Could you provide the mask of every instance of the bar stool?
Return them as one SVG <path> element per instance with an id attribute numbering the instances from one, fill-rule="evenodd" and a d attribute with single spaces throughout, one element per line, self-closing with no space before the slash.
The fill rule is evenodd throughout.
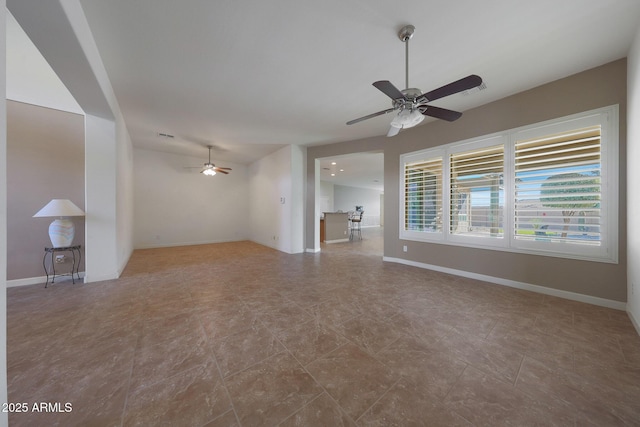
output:
<path id="1" fill-rule="evenodd" d="M 354 239 L 354 234 L 357 233 L 359 240 L 362 240 L 361 230 L 361 226 L 362 218 L 364 211 L 357 211 L 353 213 L 350 219 L 351 226 L 350 229 L 350 234 L 349 239 L 352 240 Z"/>

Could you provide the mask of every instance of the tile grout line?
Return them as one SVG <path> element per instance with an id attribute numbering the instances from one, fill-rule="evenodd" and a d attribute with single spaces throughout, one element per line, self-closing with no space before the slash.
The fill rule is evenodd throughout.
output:
<path id="1" fill-rule="evenodd" d="M 465 362 L 463 362 L 467 364 L 466 365 L 465 367 L 460 373 L 447 392 L 442 398 L 442 402 L 446 407 L 451 409 L 454 413 L 466 421 L 473 425 L 473 422 L 457 412 L 455 409 L 451 408 L 452 407 L 445 402 L 447 398 L 455 387 L 461 380 L 462 377 L 466 371 L 469 367 L 474 368 L 469 364 Z"/>
<path id="2" fill-rule="evenodd" d="M 402 375 L 398 375 L 399 377 L 385 392 L 368 407 L 365 409 L 355 421 L 356 423 L 372 408 L 385 396 L 386 396 L 391 389 L 402 380 Z"/>
<path id="3" fill-rule="evenodd" d="M 301 365 L 304 370 L 323 391 L 336 405 L 341 411 L 343 415 L 347 416 L 350 420 L 356 422 L 352 418 L 333 396 L 326 389 L 313 375 L 312 373 L 308 371 L 307 366 L 323 357 L 332 353 L 349 344 L 350 343 L 345 343 L 330 351 L 310 362 L 306 365 L 302 365 L 292 353 L 292 357 Z"/>
<path id="4" fill-rule="evenodd" d="M 281 421 L 276 424 L 276 426 L 280 426 L 283 423 L 290 419 L 297 413 L 318 399 L 319 399 L 321 395 L 326 393 L 323 389 L 323 392 L 319 394 L 309 401 L 304 403 L 303 405 L 287 416 Z"/>
<path id="5" fill-rule="evenodd" d="M 325 388 L 307 369 L 284 344 L 274 335 L 275 339 L 285 348 L 286 352 L 290 354 L 293 359 L 298 363 L 305 373 L 311 377 L 315 384 L 316 384 L 321 388 L 322 392 L 308 402 L 307 402 L 288 416 L 277 425 L 279 425 L 294 415 L 313 401 L 319 398 L 323 393 L 327 395 L 337 406 L 341 411 L 346 416 L 353 421 L 350 415 L 348 415 L 344 409 L 330 394 Z M 347 344 L 345 343 L 337 348 L 325 354 L 329 354 L 341 347 Z M 320 359 L 321 356 L 314 360 L 314 361 Z M 308 363 L 313 363 L 313 361 Z"/>
<path id="6" fill-rule="evenodd" d="M 223 376 L 218 362 L 210 342 L 210 338 L 204 329 L 200 315 L 197 314 L 198 324 L 200 325 L 201 331 L 204 335 L 207 341 L 208 347 L 212 354 L 210 356 L 215 364 L 220 378 L 223 383 L 225 390 L 225 392 L 229 400 L 231 407 L 231 409 L 234 413 L 237 422 L 239 426 L 243 426 L 239 419 L 237 412 L 235 408 L 233 400 L 230 395 L 224 376 Z"/>
<path id="7" fill-rule="evenodd" d="M 129 401 L 129 395 L 131 391 L 132 376 L 139 344 L 142 337 L 142 332 L 143 324 L 140 326 L 141 330 L 136 341 L 136 346 L 135 346 L 131 362 L 131 366 L 129 372 L 129 377 L 127 386 L 127 390 L 125 394 L 125 399 L 122 412 L 120 425 L 124 426 L 125 415 L 127 410 L 127 408 Z"/>
<path id="8" fill-rule="evenodd" d="M 518 369 L 518 372 L 517 372 L 514 380 L 512 386 L 517 389 L 517 384 L 522 368 L 523 364 L 524 366 L 524 361 L 527 356 L 527 355 L 523 353 Z"/>

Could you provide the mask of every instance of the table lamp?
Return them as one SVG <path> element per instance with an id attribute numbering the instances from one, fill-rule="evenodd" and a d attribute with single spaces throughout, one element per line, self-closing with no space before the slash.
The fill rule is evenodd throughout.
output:
<path id="1" fill-rule="evenodd" d="M 58 217 L 49 225 L 49 234 L 53 247 L 57 248 L 62 247 L 68 247 L 72 245 L 73 240 L 75 233 L 75 228 L 73 222 L 67 217 L 78 216 L 85 216 L 84 212 L 68 199 L 53 199 L 32 217 Z"/>

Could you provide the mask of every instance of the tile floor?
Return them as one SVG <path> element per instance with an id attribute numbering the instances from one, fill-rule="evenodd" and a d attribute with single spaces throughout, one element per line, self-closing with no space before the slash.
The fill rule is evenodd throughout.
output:
<path id="1" fill-rule="evenodd" d="M 249 242 L 135 251 L 121 279 L 85 285 L 62 282 L 45 289 L 40 285 L 8 289 L 8 364 L 9 402 L 29 404 L 29 413 L 10 413 L 10 426 L 416 426 L 640 425 L 640 339 L 626 313 L 392 263 L 381 262 L 381 230 L 364 229 L 364 240 L 325 246 L 320 254 L 289 255 Z M 71 403 L 72 412 L 32 412 L 33 403 Z"/>

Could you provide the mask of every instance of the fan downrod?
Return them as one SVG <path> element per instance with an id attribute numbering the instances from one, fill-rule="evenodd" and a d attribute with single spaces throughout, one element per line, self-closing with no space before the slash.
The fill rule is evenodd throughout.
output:
<path id="1" fill-rule="evenodd" d="M 412 100 L 423 94 L 420 90 L 416 88 L 409 88 L 409 41 L 412 37 L 416 28 L 412 25 L 406 25 L 398 32 L 398 36 L 401 41 L 405 44 L 405 89 L 401 91 L 406 97 Z"/>

